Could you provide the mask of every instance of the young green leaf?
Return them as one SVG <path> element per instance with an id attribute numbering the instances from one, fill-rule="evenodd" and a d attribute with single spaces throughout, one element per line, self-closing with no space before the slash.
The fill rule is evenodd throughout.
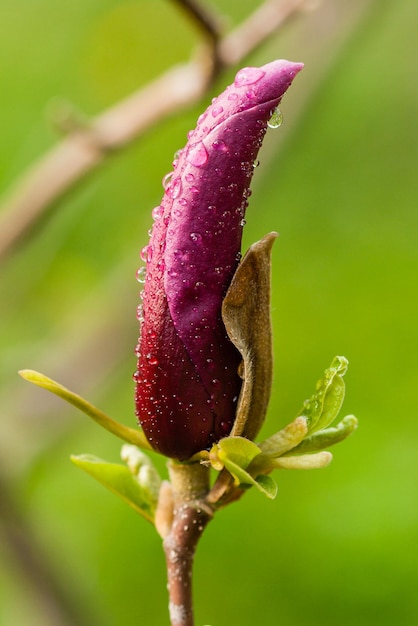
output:
<path id="1" fill-rule="evenodd" d="M 325 451 L 324 451 L 313 454 L 309 454 L 298 456 L 285 456 L 274 459 L 271 462 L 272 468 L 285 469 L 304 469 L 302 470 L 315 469 L 325 467 L 332 461 L 332 453 Z"/>
<path id="2" fill-rule="evenodd" d="M 307 418 L 308 422 L 308 433 L 313 433 L 329 426 L 337 416 L 343 403 L 345 392 L 345 384 L 343 378 L 347 370 L 348 364 L 348 360 L 342 356 L 336 356 L 329 368 L 325 371 L 324 375 L 317 383 L 315 392 L 310 399 L 306 400 L 299 415 Z"/>
<path id="3" fill-rule="evenodd" d="M 235 484 L 243 488 L 254 486 L 261 492 L 269 498 L 274 499 L 277 493 L 277 486 L 271 477 L 264 475 L 260 475 L 255 477 L 246 470 L 254 459 L 260 454 L 260 450 L 256 444 L 246 438 L 240 437 L 228 437 L 223 439 L 217 444 L 214 445 L 210 454 L 212 465 L 217 469 L 226 468 L 233 477 Z"/>
<path id="4" fill-rule="evenodd" d="M 337 426 L 322 430 L 301 441 L 301 443 L 284 454 L 284 456 L 303 455 L 307 453 L 313 452 L 327 448 L 338 443 L 346 438 L 357 428 L 358 422 L 357 417 L 350 415 L 344 418 Z"/>
<path id="5" fill-rule="evenodd" d="M 22 378 L 34 384 L 51 392 L 77 408 L 95 421 L 101 426 L 122 440 L 148 450 L 152 448 L 141 430 L 128 427 L 112 419 L 85 399 L 71 391 L 57 382 L 42 374 L 33 370 L 26 369 L 18 372 Z"/>
<path id="6" fill-rule="evenodd" d="M 278 457 L 292 449 L 300 443 L 306 435 L 308 431 L 307 420 L 305 417 L 299 417 L 286 426 L 281 430 L 259 444 L 258 445 L 263 456 L 273 457 Z"/>
<path id="7" fill-rule="evenodd" d="M 97 480 L 104 486 L 123 500 L 137 512 L 150 522 L 154 524 L 154 516 L 157 503 L 154 492 L 145 486 L 139 484 L 132 474 L 128 467 L 124 465 L 106 462 L 92 455 L 81 455 L 77 456 L 73 455 L 71 459 L 73 463 Z"/>

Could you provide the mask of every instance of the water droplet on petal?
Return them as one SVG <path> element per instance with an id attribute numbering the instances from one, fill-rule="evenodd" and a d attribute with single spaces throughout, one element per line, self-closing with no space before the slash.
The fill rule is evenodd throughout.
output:
<path id="1" fill-rule="evenodd" d="M 176 177 L 178 178 L 173 179 L 171 183 L 167 188 L 166 186 L 166 192 L 170 197 L 174 199 L 179 197 L 182 191 L 182 183 L 180 177 Z"/>
<path id="2" fill-rule="evenodd" d="M 219 116 L 223 111 L 224 110 L 222 106 L 217 106 L 212 109 L 212 116 L 215 117 Z"/>
<path id="3" fill-rule="evenodd" d="M 265 75 L 265 71 L 261 70 L 260 68 L 254 67 L 248 67 L 240 70 L 237 74 L 234 81 L 235 86 L 239 87 L 256 83 Z"/>
<path id="4" fill-rule="evenodd" d="M 257 94 L 256 90 L 252 88 L 246 91 L 246 97 L 251 100 L 256 98 Z"/>
<path id="5" fill-rule="evenodd" d="M 144 319 L 143 313 L 143 309 L 142 305 L 139 305 L 137 308 L 136 313 L 136 317 L 138 321 L 142 323 Z"/>
<path id="6" fill-rule="evenodd" d="M 145 280 L 146 270 L 145 266 L 141 266 L 137 271 L 136 274 L 136 278 L 139 283 L 145 283 Z"/>
<path id="7" fill-rule="evenodd" d="M 183 152 L 183 149 L 180 149 L 176 151 L 173 157 L 173 160 L 178 161 L 181 156 Z"/>
<path id="8" fill-rule="evenodd" d="M 200 244 L 202 241 L 202 236 L 201 234 L 196 232 L 192 232 L 191 234 L 190 232 L 190 239 L 194 242 L 198 244 Z"/>
<path id="9" fill-rule="evenodd" d="M 187 156 L 187 160 L 193 165 L 197 167 L 202 167 L 208 160 L 208 153 L 203 143 L 199 142 L 197 145 L 192 146 Z"/>
<path id="10" fill-rule="evenodd" d="M 163 214 L 164 210 L 164 209 L 161 205 L 157 205 L 152 211 L 152 216 L 154 220 L 157 220 L 161 218 Z"/>
<path id="11" fill-rule="evenodd" d="M 219 152 L 227 152 L 228 150 L 226 143 L 222 140 L 215 140 L 212 144 L 213 149 Z"/>
<path id="12" fill-rule="evenodd" d="M 273 112 L 269 121 L 268 122 L 268 127 L 273 129 L 277 128 L 281 126 L 283 122 L 283 116 L 279 108 L 280 107 L 276 107 Z"/>
<path id="13" fill-rule="evenodd" d="M 188 204 L 188 200 L 185 198 L 181 198 L 178 200 L 178 204 L 180 204 L 182 206 L 186 206 Z"/>
<path id="14" fill-rule="evenodd" d="M 185 176 L 185 180 L 188 182 L 192 182 L 194 179 L 194 175 L 191 173 L 187 173 Z"/>
<path id="15" fill-rule="evenodd" d="M 164 176 L 162 180 L 162 185 L 165 191 L 167 188 L 170 184 L 173 174 L 173 172 L 170 172 Z"/>
<path id="16" fill-rule="evenodd" d="M 152 365 L 158 365 L 158 360 L 155 356 L 150 353 L 149 352 L 146 356 L 147 359 L 149 364 Z"/>

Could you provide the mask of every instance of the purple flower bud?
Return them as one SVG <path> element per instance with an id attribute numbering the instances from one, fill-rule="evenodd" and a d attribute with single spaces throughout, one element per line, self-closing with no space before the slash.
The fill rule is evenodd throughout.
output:
<path id="1" fill-rule="evenodd" d="M 187 145 L 176 155 L 173 172 L 163 180 L 165 191 L 161 205 L 152 212 L 155 220 L 149 245 L 141 252 L 146 264 L 141 330 L 138 348 L 138 365 L 136 374 L 136 413 L 147 437 L 155 449 L 170 457 L 184 460 L 229 434 L 233 423 L 241 382 L 237 372 L 241 357 L 227 336 L 221 317 L 221 304 L 239 261 L 242 231 L 255 160 L 271 115 L 302 65 L 280 60 L 259 68 L 251 67 L 240 70 L 234 81 L 199 118 L 197 128 L 189 133 Z"/>

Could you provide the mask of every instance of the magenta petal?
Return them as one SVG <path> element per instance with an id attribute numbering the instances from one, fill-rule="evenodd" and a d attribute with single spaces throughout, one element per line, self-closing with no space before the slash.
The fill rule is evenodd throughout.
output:
<path id="1" fill-rule="evenodd" d="M 186 459 L 230 432 L 234 420 L 236 404 L 241 384 L 237 371 L 241 357 L 228 338 L 221 317 L 221 304 L 238 263 L 245 212 L 254 163 L 272 112 L 303 65 L 282 61 L 276 61 L 259 68 L 245 68 L 239 71 L 233 84 L 222 93 L 199 119 L 196 130 L 189 134 L 189 141 L 178 157 L 173 174 L 165 183 L 165 192 L 147 251 L 147 264 L 137 377 L 136 400 L 137 414 L 145 433 L 155 448 L 170 457 Z"/>

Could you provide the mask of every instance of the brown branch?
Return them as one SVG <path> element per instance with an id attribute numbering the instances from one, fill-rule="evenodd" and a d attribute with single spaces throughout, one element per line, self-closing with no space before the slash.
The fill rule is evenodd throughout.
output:
<path id="1" fill-rule="evenodd" d="M 215 43 L 220 38 L 222 30 L 221 19 L 201 3 L 196 0 L 173 0 L 176 4 L 186 11 L 187 13 L 193 20 L 207 37 Z"/>
<path id="2" fill-rule="evenodd" d="M 239 26 L 220 41 L 217 49 L 217 53 L 224 66 L 233 66 L 237 64 L 258 48 L 271 36 L 275 33 L 291 19 L 297 15 L 302 9 L 308 5 L 309 0 L 266 0 Z"/>
<path id="3" fill-rule="evenodd" d="M 183 464 L 175 462 L 169 462 L 169 468 L 174 508 L 172 521 L 169 532 L 164 538 L 163 544 L 166 557 L 169 599 L 169 610 L 171 626 L 193 626 L 192 570 L 195 553 L 198 542 L 206 526 L 213 516 L 213 509 L 207 503 L 205 498 L 209 490 L 209 468 L 199 464 Z"/>
<path id="4" fill-rule="evenodd" d="M 202 98 L 216 76 L 223 70 L 240 62 L 304 6 L 307 0 L 267 0 L 238 27 L 223 38 L 218 39 L 218 31 L 201 17 L 201 23 L 206 22 L 208 32 L 212 32 L 212 45 L 207 48 L 204 54 L 186 64 L 173 67 L 148 85 L 93 119 L 89 125 L 80 125 L 29 169 L 16 183 L 3 202 L 0 223 L 0 258 L 10 251 L 32 231 L 34 227 L 51 209 L 55 203 L 96 168 L 112 153 L 124 147 L 160 121 Z M 193 2 L 182 2 L 183 6 L 191 9 Z"/>

